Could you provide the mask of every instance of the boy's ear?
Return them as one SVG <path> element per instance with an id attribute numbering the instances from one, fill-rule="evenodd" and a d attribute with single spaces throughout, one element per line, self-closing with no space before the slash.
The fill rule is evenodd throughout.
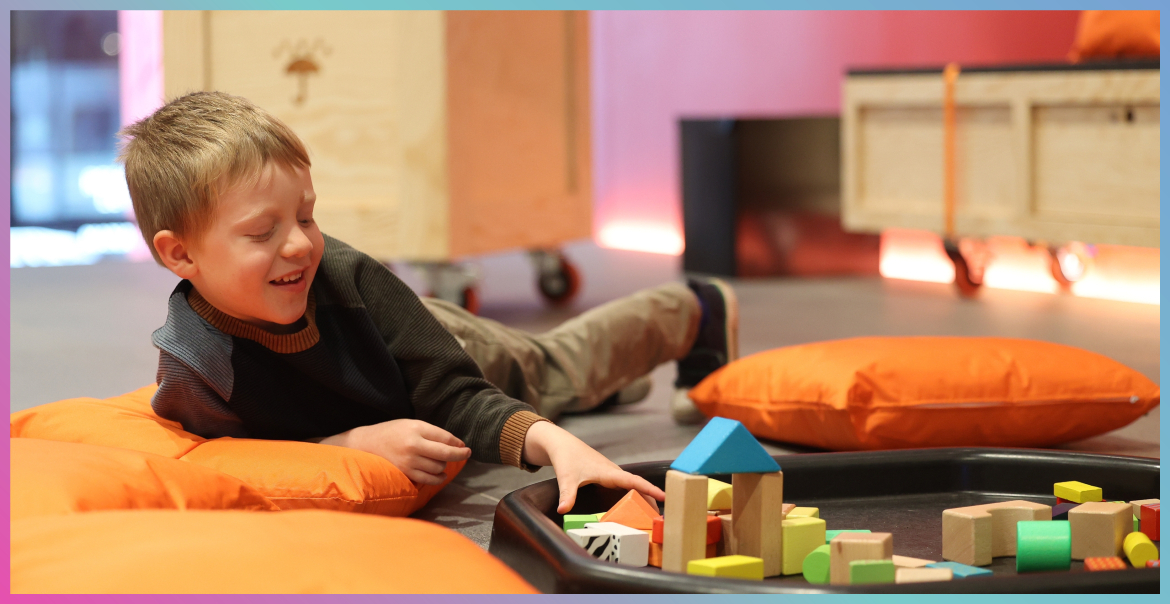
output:
<path id="1" fill-rule="evenodd" d="M 197 273 L 195 262 L 190 256 L 188 248 L 169 230 L 161 230 L 154 235 L 153 244 L 163 263 L 167 268 L 181 278 L 188 279 Z"/>

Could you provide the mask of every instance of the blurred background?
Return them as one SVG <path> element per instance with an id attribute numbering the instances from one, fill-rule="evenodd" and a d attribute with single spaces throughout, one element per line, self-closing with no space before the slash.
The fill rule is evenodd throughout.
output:
<path id="1" fill-rule="evenodd" d="M 744 355 L 793 344 L 868 335 L 949 335 L 1030 338 L 1079 347 L 1111 357 L 1160 383 L 1160 166 L 1158 28 L 1116 31 L 1087 28 L 1086 14 L 1076 11 L 475 12 L 17 11 L 12 12 L 11 411 L 67 398 L 115 396 L 153 382 L 158 359 L 149 334 L 163 324 L 176 277 L 153 263 L 134 223 L 114 134 L 180 93 L 217 89 L 247 97 L 288 123 L 308 145 L 322 229 L 383 261 L 419 293 L 441 296 L 513 327 L 539 332 L 614 298 L 690 274 L 720 275 L 732 281 L 741 301 L 741 351 Z M 618 463 L 673 458 L 699 429 L 672 423 L 668 411 L 674 368 L 670 363 L 652 373 L 654 388 L 644 403 L 561 419 L 560 424 Z M 552 477 L 473 463 L 419 515 L 447 523 L 486 546 L 495 501 L 517 487 Z M 1060 448 L 1158 457 L 1158 409 L 1123 429 Z M 765 441 L 772 454 L 802 449 Z M 943 67 L 950 63 L 960 74 L 948 86 Z"/>

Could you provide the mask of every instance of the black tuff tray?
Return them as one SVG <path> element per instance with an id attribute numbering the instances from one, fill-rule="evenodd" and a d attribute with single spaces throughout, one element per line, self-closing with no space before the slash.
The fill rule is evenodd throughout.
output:
<path id="1" fill-rule="evenodd" d="M 967 448 L 784 455 L 774 457 L 784 470 L 784 502 L 818 507 L 829 529 L 863 529 L 893 533 L 894 554 L 941 561 L 941 512 L 949 508 L 1015 499 L 1053 504 L 1052 483 L 1075 480 L 1102 487 L 1106 500 L 1133 500 L 1159 497 L 1160 460 L 1153 459 L 1022 449 Z M 558 490 L 555 480 L 547 480 L 512 492 L 497 505 L 489 550 L 544 593 L 990 593 L 1158 593 L 1159 569 L 1088 572 L 1075 560 L 1070 572 L 1015 574 L 1015 557 L 996 558 L 991 568 L 995 576 L 916 584 L 852 586 L 809 585 L 800 575 L 756 581 L 702 577 L 617 565 L 592 558 L 561 531 L 562 516 L 556 513 Z M 597 513 L 608 509 L 625 494 L 621 491 L 590 485 L 580 488 L 573 513 Z M 662 488 L 670 461 L 626 465 L 622 467 Z M 711 476 L 729 482 L 728 475 Z"/>

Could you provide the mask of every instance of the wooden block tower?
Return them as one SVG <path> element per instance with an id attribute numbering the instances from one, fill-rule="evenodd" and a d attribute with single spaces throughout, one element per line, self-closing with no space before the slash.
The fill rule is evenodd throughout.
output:
<path id="1" fill-rule="evenodd" d="M 690 493 L 692 487 L 683 488 L 689 480 L 712 474 L 732 474 L 732 534 L 730 539 L 734 551 L 725 553 L 749 556 L 763 559 L 764 577 L 780 575 L 782 571 L 782 532 L 783 476 L 779 466 L 740 422 L 716 417 L 711 420 L 672 464 L 667 476 L 667 507 L 664 520 L 663 569 L 684 572 L 689 561 L 704 557 L 706 520 L 697 516 L 706 516 L 708 483 L 703 477 L 701 495 Z M 675 485 L 675 492 L 684 493 L 678 501 L 672 497 L 671 484 Z M 688 498 L 702 499 L 696 503 Z M 692 488 L 699 494 L 699 486 Z"/>

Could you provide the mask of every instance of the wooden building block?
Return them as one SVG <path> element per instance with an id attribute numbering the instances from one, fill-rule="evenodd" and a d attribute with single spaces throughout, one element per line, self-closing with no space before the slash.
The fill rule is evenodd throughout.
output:
<path id="1" fill-rule="evenodd" d="M 949 581 L 953 579 L 953 571 L 947 568 L 905 567 L 896 568 L 895 579 L 896 584 L 942 581 Z"/>
<path id="2" fill-rule="evenodd" d="M 764 561 L 764 577 L 770 577 L 782 574 L 782 516 L 775 511 L 782 508 L 783 496 L 783 472 L 733 474 L 733 505 L 732 524 L 736 554 L 760 558 Z"/>
<path id="3" fill-rule="evenodd" d="M 1071 566 L 1072 542 L 1072 534 L 1069 521 L 1022 521 L 1017 524 L 1016 572 L 1053 571 L 1067 571 Z"/>
<path id="4" fill-rule="evenodd" d="M 803 563 L 806 556 L 818 547 L 823 546 L 826 523 L 823 519 L 810 517 L 790 516 L 782 521 L 782 575 L 789 575 L 799 574 L 803 572 Z"/>
<path id="5" fill-rule="evenodd" d="M 1135 532 L 1126 536 L 1123 542 L 1123 550 L 1127 558 L 1135 568 L 1145 568 L 1148 560 L 1159 560 L 1160 558 L 1158 549 L 1151 541 L 1148 536 L 1140 532 Z"/>
<path id="6" fill-rule="evenodd" d="M 901 568 L 921 568 L 934 563 L 936 561 L 915 558 L 897 555 L 893 555 L 892 559 L 895 566 Z"/>
<path id="7" fill-rule="evenodd" d="M 961 579 L 979 576 L 989 576 L 993 574 L 990 570 L 967 565 L 952 561 L 943 561 L 928 565 L 926 568 L 933 569 L 949 569 L 952 573 L 953 579 Z"/>
<path id="8" fill-rule="evenodd" d="M 663 528 L 663 571 L 686 572 L 688 561 L 703 559 L 705 555 L 707 477 L 692 475 L 669 469 L 666 476 L 666 497 L 667 505 Z"/>
<path id="9" fill-rule="evenodd" d="M 721 540 L 722 532 L 722 523 L 718 516 L 707 516 L 706 521 L 706 536 L 705 543 L 708 545 L 712 545 L 717 543 Z"/>
<path id="10" fill-rule="evenodd" d="M 1084 563 L 1084 568 L 1089 571 L 1123 570 L 1127 568 L 1126 563 L 1119 557 L 1113 555 L 1108 557 L 1093 557 L 1085 558 Z"/>
<path id="11" fill-rule="evenodd" d="M 1099 502 L 1103 499 L 1102 489 L 1076 481 L 1069 481 L 1054 484 L 1054 494 L 1057 498 L 1076 503 Z"/>
<path id="12" fill-rule="evenodd" d="M 990 565 L 994 557 L 1016 555 L 1016 523 L 1020 521 L 1051 520 L 1051 506 L 1020 500 L 944 510 L 942 518 L 943 559 L 974 566 Z"/>
<path id="13" fill-rule="evenodd" d="M 597 514 L 589 514 L 587 515 L 565 515 L 563 518 L 563 530 L 567 531 L 573 529 L 577 529 L 584 528 L 585 524 L 590 523 L 599 522 L 601 515 Z"/>
<path id="14" fill-rule="evenodd" d="M 785 514 L 785 518 L 794 517 L 802 517 L 819 518 L 819 508 L 813 507 L 795 507 Z"/>
<path id="15" fill-rule="evenodd" d="M 663 536 L 664 518 L 660 516 L 652 521 L 651 536 L 651 542 L 662 544 L 663 542 Z"/>
<path id="16" fill-rule="evenodd" d="M 705 546 L 705 558 L 711 558 L 718 557 L 718 543 L 710 543 Z"/>
<path id="17" fill-rule="evenodd" d="M 586 550 L 589 555 L 604 561 L 616 562 L 618 554 L 615 535 L 603 530 L 588 528 L 581 528 L 577 529 L 570 529 L 565 532 L 573 541 Z"/>
<path id="18" fill-rule="evenodd" d="M 616 560 L 619 564 L 642 567 L 647 566 L 650 538 L 647 532 L 616 523 L 608 522 L 586 524 L 586 529 L 602 531 L 613 535 L 617 554 Z"/>
<path id="19" fill-rule="evenodd" d="M 802 572 L 805 579 L 812 584 L 828 584 L 830 578 L 831 556 L 830 545 L 824 544 L 817 547 L 805 557 L 802 563 Z"/>
<path id="20" fill-rule="evenodd" d="M 1140 530 L 1153 541 L 1160 541 L 1160 502 L 1153 504 L 1147 504 L 1142 506 L 1140 518 Z"/>
<path id="21" fill-rule="evenodd" d="M 1147 560 L 1145 567 L 1148 568 L 1160 568 L 1160 560 Z"/>
<path id="22" fill-rule="evenodd" d="M 841 533 L 829 543 L 831 560 L 830 571 L 830 583 L 834 585 L 847 585 L 849 580 L 849 563 L 855 560 L 873 560 L 892 559 L 892 533 Z"/>
<path id="23" fill-rule="evenodd" d="M 1089 557 L 1100 557 L 1117 556 L 1121 554 L 1123 541 L 1126 535 L 1132 531 L 1132 506 L 1126 503 L 1090 502 L 1080 505 L 1069 511 L 1068 518 L 1071 526 L 1072 544 L 1072 560 L 1082 560 Z"/>
<path id="24" fill-rule="evenodd" d="M 659 510 L 649 504 L 641 494 L 634 490 L 631 490 L 601 517 L 600 522 L 611 522 L 620 524 L 639 530 L 652 530 L 654 519 L 660 517 Z"/>
<path id="25" fill-rule="evenodd" d="M 873 584 L 895 583 L 895 568 L 891 560 L 855 560 L 850 562 L 849 569 L 849 585 Z"/>
<path id="26" fill-rule="evenodd" d="M 671 464 L 671 469 L 692 474 L 703 474 L 772 473 L 779 472 L 781 468 L 739 421 L 714 416 Z"/>
<path id="27" fill-rule="evenodd" d="M 764 576 L 764 561 L 759 558 L 740 555 L 732 555 L 699 560 L 693 560 L 688 563 L 687 574 L 717 577 L 727 577 L 754 580 L 762 580 Z"/>
<path id="28" fill-rule="evenodd" d="M 867 529 L 846 529 L 842 530 L 826 530 L 826 544 L 830 543 L 834 538 L 840 534 L 845 533 L 870 533 L 871 531 Z"/>
<path id="29" fill-rule="evenodd" d="M 1059 503 L 1052 508 L 1052 520 L 1067 520 L 1068 511 L 1080 505 L 1075 503 Z"/>
<path id="30" fill-rule="evenodd" d="M 708 487 L 707 510 L 732 510 L 732 485 L 724 482 L 713 479 L 708 479 Z"/>
<path id="31" fill-rule="evenodd" d="M 1157 499 L 1146 499 L 1142 500 L 1135 500 L 1130 502 L 1133 508 L 1133 515 L 1140 519 L 1141 513 L 1141 506 L 1149 504 L 1159 504 L 1161 500 Z"/>
<path id="32" fill-rule="evenodd" d="M 785 503 L 781 507 L 781 513 L 782 519 L 787 517 L 792 510 L 796 508 L 795 504 Z"/>
<path id="33" fill-rule="evenodd" d="M 721 523 L 721 535 L 719 543 L 717 545 L 717 556 L 723 556 L 732 555 L 734 551 L 733 515 L 729 514 L 717 516 Z"/>
<path id="34" fill-rule="evenodd" d="M 648 554 L 648 566 L 660 568 L 662 567 L 662 558 L 663 552 L 662 545 L 663 544 L 651 541 L 649 545 Z"/>
<path id="35" fill-rule="evenodd" d="M 1057 503 L 1057 505 L 1075 503 L 1075 502 L 1070 501 L 1063 499 L 1059 497 L 1056 497 Z"/>

